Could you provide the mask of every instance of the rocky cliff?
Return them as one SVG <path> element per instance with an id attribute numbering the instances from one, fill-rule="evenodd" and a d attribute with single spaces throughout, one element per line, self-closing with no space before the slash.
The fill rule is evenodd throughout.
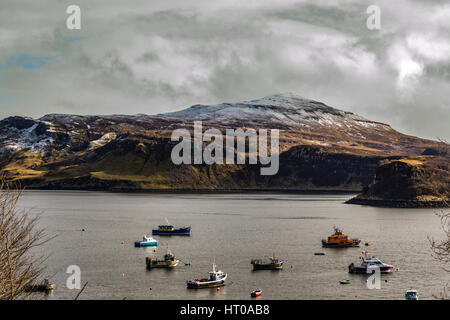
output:
<path id="1" fill-rule="evenodd" d="M 383 160 L 376 170 L 376 174 L 374 183 L 364 188 L 363 192 L 355 198 L 350 200 L 349 203 L 374 205 L 378 206 L 413 207 L 443 207 L 448 206 L 448 202 L 450 198 L 450 158 L 443 156 L 420 156 L 414 157 L 403 158 L 396 160 Z"/>

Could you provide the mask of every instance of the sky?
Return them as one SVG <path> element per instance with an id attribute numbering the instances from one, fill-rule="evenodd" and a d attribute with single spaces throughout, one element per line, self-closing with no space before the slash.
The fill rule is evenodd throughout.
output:
<path id="1" fill-rule="evenodd" d="M 26 0 L 0 0 L 0 118 L 15 115 L 39 117 L 49 113 L 94 114 L 153 114 L 178 110 L 196 104 L 212 104 L 255 99 L 278 93 L 290 92 L 385 123 L 404 133 L 432 139 L 440 138 L 450 140 L 450 2 L 446 0 L 341 0 L 245 0 L 135 0 L 131 1 L 119 0 Z M 73 3 L 81 7 L 81 30 L 70 30 L 66 27 L 67 7 Z M 366 22 L 370 15 L 366 11 L 371 4 L 380 7 L 381 26 L 379 30 L 368 30 Z"/>

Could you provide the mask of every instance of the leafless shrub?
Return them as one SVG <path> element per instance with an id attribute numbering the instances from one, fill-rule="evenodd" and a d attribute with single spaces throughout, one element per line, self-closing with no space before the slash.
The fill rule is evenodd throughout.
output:
<path id="1" fill-rule="evenodd" d="M 4 179 L 0 179 L 0 300 L 10 300 L 23 299 L 28 297 L 32 294 L 25 289 L 31 285 L 35 284 L 43 273 L 44 268 L 43 266 L 44 256 L 35 257 L 31 253 L 32 249 L 43 244 L 49 240 L 45 235 L 43 229 L 39 229 L 37 225 L 39 218 L 30 216 L 28 211 L 18 209 L 17 204 L 23 192 L 19 185 L 13 185 L 6 183 Z"/>
<path id="2" fill-rule="evenodd" d="M 430 243 L 433 257 L 439 261 L 447 265 L 450 261 L 450 212 L 443 212 L 438 214 L 440 218 L 442 228 L 444 232 L 446 239 L 442 240 L 436 240 L 433 238 L 429 238 Z M 449 287 L 444 287 L 441 293 L 434 297 L 441 299 L 449 299 Z M 445 272 L 450 272 L 450 269 L 444 268 Z"/>

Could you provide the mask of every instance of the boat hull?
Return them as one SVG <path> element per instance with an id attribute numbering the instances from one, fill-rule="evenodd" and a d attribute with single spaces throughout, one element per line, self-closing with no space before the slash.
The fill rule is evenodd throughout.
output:
<path id="1" fill-rule="evenodd" d="M 283 268 L 283 267 L 282 263 L 278 264 L 253 264 L 253 269 L 254 271 L 259 270 L 282 270 Z"/>
<path id="2" fill-rule="evenodd" d="M 220 287 L 225 285 L 225 280 L 209 281 L 205 281 L 204 283 L 201 279 L 199 282 L 189 281 L 187 283 L 187 288 L 190 289 L 196 289 L 209 288 Z"/>
<path id="3" fill-rule="evenodd" d="M 227 278 L 227 274 L 224 275 L 224 276 L 219 279 L 214 280 L 208 279 L 203 279 L 197 280 L 199 279 L 191 280 L 187 281 L 187 288 L 190 289 L 194 289 L 211 288 L 224 286 Z"/>
<path id="4" fill-rule="evenodd" d="M 148 242 L 144 242 L 136 241 L 135 243 L 135 247 L 143 247 L 156 246 L 158 245 L 158 241 Z"/>
<path id="5" fill-rule="evenodd" d="M 332 248 L 336 248 L 355 247 L 359 247 L 360 245 L 360 241 L 355 241 L 347 243 L 328 242 L 324 240 L 322 241 L 322 245 L 323 247 Z"/>
<path id="6" fill-rule="evenodd" d="M 179 263 L 179 260 L 172 261 L 168 262 L 166 261 L 156 260 L 156 262 L 151 260 L 147 258 L 146 261 L 147 269 L 160 268 L 169 268 L 169 269 L 177 267 Z"/>
<path id="7" fill-rule="evenodd" d="M 187 228 L 181 228 L 170 231 L 166 231 L 157 229 L 152 230 L 152 235 L 167 236 L 177 235 L 184 236 L 190 236 L 191 228 L 189 227 L 185 227 Z"/>
<path id="8" fill-rule="evenodd" d="M 349 269 L 349 273 L 360 274 L 370 274 L 375 273 L 375 270 L 373 268 L 369 269 L 364 267 L 358 266 L 351 266 L 350 264 Z M 381 274 L 382 273 L 391 273 L 393 270 L 393 266 L 384 266 L 379 268 Z"/>

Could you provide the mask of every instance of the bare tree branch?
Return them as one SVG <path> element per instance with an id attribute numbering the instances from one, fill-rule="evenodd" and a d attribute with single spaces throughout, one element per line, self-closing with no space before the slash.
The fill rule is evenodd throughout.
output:
<path id="1" fill-rule="evenodd" d="M 36 283 L 42 275 L 44 270 L 43 263 L 46 259 L 42 256 L 33 256 L 31 253 L 32 249 L 45 243 L 51 239 L 46 237 L 43 229 L 39 229 L 37 225 L 39 218 L 30 216 L 28 211 L 18 209 L 17 204 L 23 192 L 23 190 L 19 184 L 6 183 L 4 178 L 0 178 L 0 300 L 9 300 L 22 299 L 28 297 L 34 293 L 28 292 L 27 288 Z"/>

